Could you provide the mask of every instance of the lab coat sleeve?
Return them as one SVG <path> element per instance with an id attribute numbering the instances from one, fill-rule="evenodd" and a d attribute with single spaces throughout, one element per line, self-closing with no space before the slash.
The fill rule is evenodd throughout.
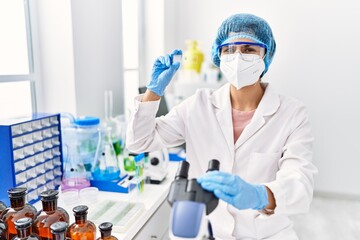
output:
<path id="1" fill-rule="evenodd" d="M 158 109 L 160 101 L 141 102 L 142 95 L 135 98 L 135 110 L 129 122 L 126 137 L 126 146 L 129 151 L 137 153 L 155 151 L 167 147 L 171 147 L 178 146 L 184 143 L 184 124 L 183 119 L 178 112 L 180 108 L 175 106 L 167 115 L 156 118 L 156 113 Z"/>
<path id="2" fill-rule="evenodd" d="M 288 124 L 292 124 L 292 129 L 284 147 L 283 148 L 283 154 L 279 162 L 279 170 L 276 175 L 276 180 L 265 184 L 273 192 L 276 202 L 275 213 L 289 215 L 308 212 L 313 195 L 314 181 L 314 176 L 317 172 L 317 168 L 312 163 L 313 152 L 312 148 L 313 142 L 313 137 L 311 133 L 308 116 L 305 106 L 299 105 L 292 118 Z"/>

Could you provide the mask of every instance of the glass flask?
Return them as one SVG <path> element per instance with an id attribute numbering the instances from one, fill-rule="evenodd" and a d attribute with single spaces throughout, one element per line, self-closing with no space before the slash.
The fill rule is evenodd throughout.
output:
<path id="1" fill-rule="evenodd" d="M 58 196 L 58 190 L 48 190 L 41 193 L 40 195 L 42 198 L 42 210 L 38 213 L 33 225 L 34 231 L 37 234 L 44 240 L 52 239 L 52 235 L 50 227 L 53 223 L 58 222 L 64 222 L 69 223 L 69 216 L 67 212 L 62 208 L 57 206 Z"/>
<path id="2" fill-rule="evenodd" d="M 11 239 L 17 235 L 17 233 L 14 222 L 20 219 L 26 217 L 33 219 L 35 218 L 36 213 L 36 209 L 32 206 L 28 204 L 27 205 L 25 200 L 26 196 L 26 193 L 27 189 L 25 188 L 20 187 L 18 188 L 12 188 L 8 190 L 8 194 L 10 201 L 10 207 L 3 211 L 3 213 L 1 217 L 4 222 L 6 223 L 7 227 L 7 239 Z"/>
<path id="3" fill-rule="evenodd" d="M 118 161 L 111 140 L 111 128 L 102 128 L 99 133 L 100 135 L 98 144 L 93 165 L 92 176 L 94 180 L 107 181 L 115 180 L 120 178 L 120 169 L 118 165 Z"/>
<path id="4" fill-rule="evenodd" d="M 117 119 L 113 117 L 113 95 L 112 91 L 109 90 L 104 92 L 105 102 L 105 117 L 102 124 L 103 128 L 110 128 L 111 134 L 111 141 L 113 145 L 115 152 L 116 156 L 118 156 L 122 153 L 123 149 L 121 135 L 122 137 L 122 133 L 121 124 Z"/>
<path id="5" fill-rule="evenodd" d="M 69 226 L 67 236 L 71 238 L 73 240 L 94 240 L 96 236 L 96 227 L 94 223 L 90 221 L 87 220 L 88 207 L 84 205 L 81 205 L 74 207 L 73 210 L 75 218 L 75 222 L 73 223 Z"/>
<path id="6" fill-rule="evenodd" d="M 13 240 L 40 240 L 40 237 L 33 233 L 32 232 L 32 219 L 27 217 L 23 218 L 21 218 L 15 221 L 15 225 L 16 227 L 17 233 L 16 237 L 13 238 Z"/>
<path id="7" fill-rule="evenodd" d="M 65 149 L 64 153 L 65 157 L 64 165 L 63 178 L 61 184 L 61 189 L 63 190 L 71 188 L 81 189 L 90 186 L 90 182 L 87 178 L 87 174 L 83 163 L 78 153 L 77 152 L 76 144 L 68 144 L 63 148 Z"/>
<path id="8" fill-rule="evenodd" d="M 7 240 L 6 236 L 7 232 L 7 227 L 5 223 L 1 220 L 0 221 L 0 240 Z"/>
<path id="9" fill-rule="evenodd" d="M 66 237 L 66 236 L 68 225 L 68 223 L 64 222 L 55 222 L 57 223 L 53 223 L 50 227 L 52 235 L 52 240 L 69 240 L 71 239 Z"/>
<path id="10" fill-rule="evenodd" d="M 111 231 L 112 231 L 113 224 L 109 222 L 104 222 L 99 225 L 99 229 L 101 234 L 101 237 L 97 238 L 97 240 L 116 240 L 119 239 L 111 235 Z"/>

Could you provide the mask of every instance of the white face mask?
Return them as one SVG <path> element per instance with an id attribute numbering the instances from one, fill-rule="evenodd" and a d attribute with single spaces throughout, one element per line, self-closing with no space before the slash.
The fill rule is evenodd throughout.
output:
<path id="1" fill-rule="evenodd" d="M 220 61 L 220 69 L 229 83 L 233 85 L 238 90 L 246 86 L 252 85 L 256 83 L 262 73 L 265 69 L 265 64 L 262 58 L 257 55 L 251 54 L 247 54 L 242 56 L 238 53 L 234 53 L 236 54 L 232 54 L 221 56 Z M 248 60 L 244 60 L 243 57 L 247 59 Z"/>

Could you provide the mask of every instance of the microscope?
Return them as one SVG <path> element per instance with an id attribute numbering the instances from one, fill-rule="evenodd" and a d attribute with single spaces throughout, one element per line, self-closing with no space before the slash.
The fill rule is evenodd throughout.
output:
<path id="1" fill-rule="evenodd" d="M 189 163 L 186 161 L 181 161 L 174 180 L 171 184 L 167 200 L 172 207 L 170 219 L 169 236 L 171 240 L 188 240 L 192 239 L 201 240 L 214 240 L 211 224 L 206 216 L 212 212 L 218 206 L 218 200 L 213 193 L 205 190 L 197 183 L 196 179 L 188 179 Z M 220 162 L 214 159 L 209 161 L 208 169 L 207 171 L 219 170 Z"/>

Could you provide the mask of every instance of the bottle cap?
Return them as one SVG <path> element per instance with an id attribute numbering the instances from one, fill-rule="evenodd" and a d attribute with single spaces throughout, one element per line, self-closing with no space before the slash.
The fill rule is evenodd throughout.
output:
<path id="1" fill-rule="evenodd" d="M 89 126 L 98 125 L 100 123 L 100 119 L 96 117 L 95 117 L 86 116 L 82 117 L 75 119 L 74 123 L 79 126 Z"/>
<path id="2" fill-rule="evenodd" d="M 56 190 L 47 190 L 43 192 L 39 195 L 42 197 L 42 201 L 50 201 L 54 200 L 58 198 L 58 193 L 60 193 Z"/>
<path id="3" fill-rule="evenodd" d="M 83 215 L 87 214 L 88 208 L 86 205 L 80 205 L 78 206 L 77 206 L 72 209 L 74 213 L 74 215 Z"/>
<path id="4" fill-rule="evenodd" d="M 58 233 L 65 232 L 68 226 L 69 225 L 65 222 L 56 222 L 52 224 L 51 224 L 50 228 L 52 233 Z"/>
<path id="5" fill-rule="evenodd" d="M 109 222 L 103 222 L 105 223 L 101 223 L 99 226 L 100 231 L 111 231 L 113 226 L 113 224 Z"/>
<path id="6" fill-rule="evenodd" d="M 24 229 L 32 226 L 32 219 L 27 217 L 23 218 L 21 218 L 15 221 L 15 225 L 17 229 Z"/>
<path id="7" fill-rule="evenodd" d="M 26 194 L 27 188 L 21 187 L 17 188 L 12 188 L 8 190 L 8 196 L 11 198 L 17 198 L 24 197 Z"/>
<path id="8" fill-rule="evenodd" d="M 135 162 L 139 162 L 141 160 L 145 157 L 144 153 L 143 153 L 136 155 L 134 159 Z"/>

